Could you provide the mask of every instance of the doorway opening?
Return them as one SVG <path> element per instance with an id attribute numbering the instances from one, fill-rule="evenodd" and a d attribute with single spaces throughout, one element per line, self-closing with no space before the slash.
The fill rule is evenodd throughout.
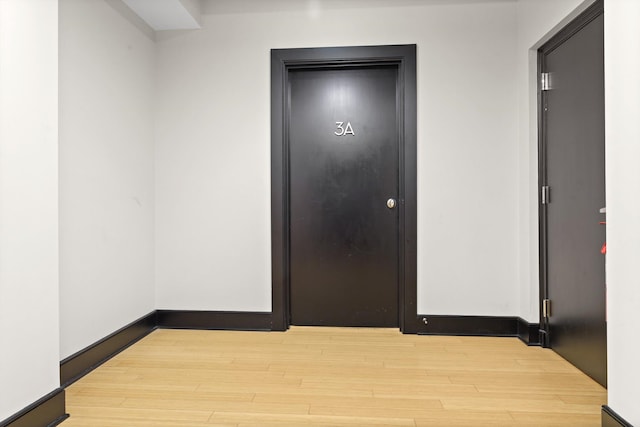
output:
<path id="1" fill-rule="evenodd" d="M 417 332 L 416 244 L 417 224 L 416 183 L 416 46 L 412 45 L 378 46 L 271 50 L 271 112 L 272 316 L 272 330 L 285 330 L 292 324 L 346 326 L 394 326 L 407 333 Z"/>

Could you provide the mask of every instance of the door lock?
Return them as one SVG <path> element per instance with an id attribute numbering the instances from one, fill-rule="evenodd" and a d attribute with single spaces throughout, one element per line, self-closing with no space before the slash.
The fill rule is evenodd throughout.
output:
<path id="1" fill-rule="evenodd" d="M 387 207 L 390 209 L 391 209 L 395 208 L 396 204 L 396 200 L 392 198 L 389 198 L 386 203 Z"/>

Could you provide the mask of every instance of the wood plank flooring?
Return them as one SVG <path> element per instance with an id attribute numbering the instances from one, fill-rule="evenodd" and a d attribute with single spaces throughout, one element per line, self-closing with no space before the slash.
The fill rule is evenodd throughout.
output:
<path id="1" fill-rule="evenodd" d="M 550 350 L 525 345 L 515 338 L 455 337 L 404 335 L 394 329 L 293 327 L 288 332 L 260 332 L 157 330 L 80 380 L 67 389 L 67 410 L 71 416 L 62 426 L 136 427 L 273 426 L 600 426 L 600 406 L 606 403 L 606 390 Z"/>

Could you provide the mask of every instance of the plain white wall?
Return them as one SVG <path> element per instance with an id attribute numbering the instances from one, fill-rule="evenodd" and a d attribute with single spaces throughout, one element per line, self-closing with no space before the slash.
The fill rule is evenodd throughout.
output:
<path id="1" fill-rule="evenodd" d="M 605 8 L 605 87 L 607 194 L 607 254 L 608 322 L 608 405 L 633 425 L 640 426 L 640 407 L 639 403 L 640 367 L 637 356 L 640 352 L 640 346 L 635 318 L 640 310 L 640 272 L 637 267 L 640 256 L 640 134 L 640 38 L 638 32 L 640 21 L 640 3 L 636 0 L 606 0 Z"/>
<path id="2" fill-rule="evenodd" d="M 270 234 L 270 48 L 280 48 L 417 43 L 418 47 L 418 199 L 419 312 L 434 314 L 514 315 L 518 308 L 517 263 L 518 163 L 516 95 L 516 2 L 494 1 L 423 2 L 397 2 L 397 7 L 349 7 L 343 2 L 270 2 L 270 12 L 261 12 L 261 1 L 238 3 L 227 1 L 204 3 L 202 30 L 158 36 L 158 90 L 156 124 L 156 274 L 157 308 L 217 310 L 271 311 Z M 352 2 L 357 6 L 372 2 Z"/>
<path id="3" fill-rule="evenodd" d="M 518 207 L 518 233 L 517 253 L 519 300 L 518 315 L 529 322 L 535 323 L 539 322 L 539 268 L 538 180 L 537 77 L 537 49 L 541 46 L 589 5 L 594 0 L 517 0 L 517 74 L 518 96 L 517 106 L 518 116 L 518 137 L 517 141 L 518 157 L 517 181 L 519 198 Z"/>
<path id="4" fill-rule="evenodd" d="M 155 86 L 155 52 L 154 41 L 105 0 L 60 0 L 60 258 L 61 358 L 67 357 L 153 310 L 154 306 L 154 194 L 153 109 Z"/>
<path id="5" fill-rule="evenodd" d="M 0 353 L 0 421 L 59 387 L 58 271 L 58 87 L 58 2 L 54 0 L 0 0 L 0 336 L 3 344 Z"/>

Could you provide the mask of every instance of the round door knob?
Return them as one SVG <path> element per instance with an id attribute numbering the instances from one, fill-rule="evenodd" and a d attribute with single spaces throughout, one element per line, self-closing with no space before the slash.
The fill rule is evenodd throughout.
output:
<path id="1" fill-rule="evenodd" d="M 389 198 L 386 203 L 386 204 L 389 209 L 393 209 L 396 205 L 396 200 L 392 198 Z"/>

